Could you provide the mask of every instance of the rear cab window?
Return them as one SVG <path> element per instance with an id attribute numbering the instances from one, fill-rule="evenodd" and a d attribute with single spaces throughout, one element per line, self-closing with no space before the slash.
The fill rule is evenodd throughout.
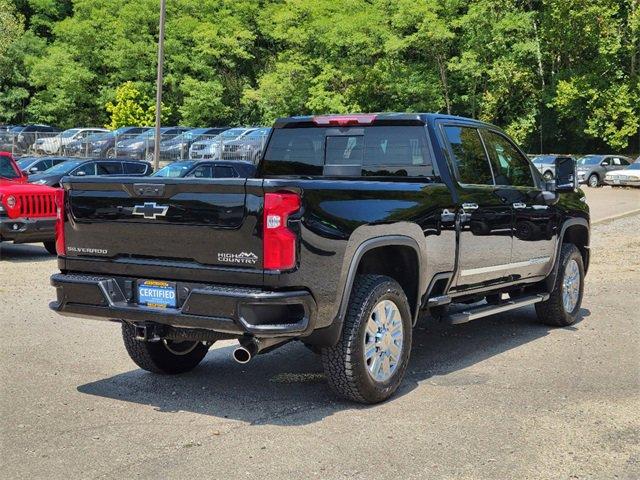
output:
<path id="1" fill-rule="evenodd" d="M 265 153 L 262 168 L 263 175 L 328 176 L 349 177 L 387 177 L 391 176 L 404 177 L 434 177 L 433 163 L 428 146 L 425 127 L 416 125 L 373 125 L 367 126 L 355 125 L 342 127 L 310 127 L 276 128 L 273 132 Z"/>

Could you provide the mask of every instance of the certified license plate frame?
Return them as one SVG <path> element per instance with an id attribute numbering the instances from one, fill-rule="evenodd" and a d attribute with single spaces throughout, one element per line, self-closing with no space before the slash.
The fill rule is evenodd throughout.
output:
<path id="1" fill-rule="evenodd" d="M 157 280 L 139 280 L 136 287 L 137 301 L 138 305 L 153 308 L 163 309 L 170 308 L 177 308 L 177 290 L 176 283 Z M 165 292 L 160 294 L 157 292 Z M 142 291 L 143 288 L 147 291 Z M 156 292 L 155 294 L 151 292 Z"/>

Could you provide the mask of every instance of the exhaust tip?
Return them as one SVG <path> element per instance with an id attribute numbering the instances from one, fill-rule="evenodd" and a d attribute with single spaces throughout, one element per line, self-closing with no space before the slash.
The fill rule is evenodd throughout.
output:
<path id="1" fill-rule="evenodd" d="M 235 361 L 241 364 L 245 364 L 249 363 L 252 358 L 252 353 L 246 348 L 241 346 L 236 348 L 233 352 L 233 357 Z"/>

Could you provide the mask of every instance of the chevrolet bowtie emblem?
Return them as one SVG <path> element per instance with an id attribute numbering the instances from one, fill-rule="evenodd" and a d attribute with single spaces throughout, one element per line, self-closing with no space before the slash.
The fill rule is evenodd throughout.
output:
<path id="1" fill-rule="evenodd" d="M 139 215 L 146 219 L 155 219 L 160 216 L 166 216 L 169 206 L 158 205 L 154 202 L 146 202 L 142 205 L 138 205 L 134 206 L 133 211 L 133 215 Z"/>

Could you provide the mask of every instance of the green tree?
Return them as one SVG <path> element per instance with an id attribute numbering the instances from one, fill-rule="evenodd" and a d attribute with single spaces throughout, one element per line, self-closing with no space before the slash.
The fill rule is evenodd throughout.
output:
<path id="1" fill-rule="evenodd" d="M 110 123 L 104 126 L 114 130 L 120 127 L 127 126 L 147 126 L 155 124 L 155 105 L 154 101 L 144 94 L 139 91 L 133 82 L 126 82 L 116 89 L 115 102 L 108 102 L 105 106 L 106 111 L 110 114 Z M 163 122 L 169 117 L 169 110 L 165 107 L 163 102 L 161 111 Z"/>

